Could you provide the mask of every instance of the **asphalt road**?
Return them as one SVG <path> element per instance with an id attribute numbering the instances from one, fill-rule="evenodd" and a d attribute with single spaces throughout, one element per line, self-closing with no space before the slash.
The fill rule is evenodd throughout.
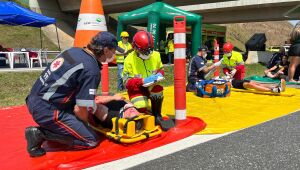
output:
<path id="1" fill-rule="evenodd" d="M 278 170 L 289 169 L 300 169 L 300 111 L 299 111 L 292 114 L 255 126 L 200 144 L 180 151 L 139 165 L 129 169 L 137 170 L 146 169 L 144 170 L 155 169 L 201 169 L 241 169 L 245 170 L 250 169 L 274 169 Z"/>

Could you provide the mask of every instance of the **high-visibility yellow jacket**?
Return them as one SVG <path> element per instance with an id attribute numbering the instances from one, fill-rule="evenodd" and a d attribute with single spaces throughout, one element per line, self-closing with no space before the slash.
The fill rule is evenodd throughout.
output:
<path id="1" fill-rule="evenodd" d="M 156 74 L 156 70 L 157 71 L 163 68 L 163 65 L 161 61 L 160 54 L 159 52 L 155 51 L 153 51 L 152 55 L 151 53 L 149 59 L 145 60 L 144 60 L 137 56 L 137 52 L 136 51 L 132 51 L 125 59 L 124 62 L 123 77 L 123 81 L 125 82 L 130 78 L 145 78 L 151 75 L 152 74 Z"/>
<path id="2" fill-rule="evenodd" d="M 244 64 L 243 58 L 241 54 L 239 52 L 233 51 L 232 50 L 232 55 L 229 60 L 228 56 L 225 54 L 223 55 L 223 59 L 222 63 L 223 67 L 230 68 L 228 69 L 233 69 L 237 66 L 243 64 Z"/>
<path id="3" fill-rule="evenodd" d="M 168 52 L 172 52 L 173 54 L 174 50 L 174 45 L 173 40 L 169 40 L 167 46 L 168 48 Z"/>
<path id="4" fill-rule="evenodd" d="M 118 46 L 124 49 L 125 51 L 126 52 L 131 49 L 132 49 L 132 45 L 128 42 L 125 44 L 124 45 L 122 41 L 119 41 L 118 44 Z M 125 58 L 123 54 L 116 54 L 116 62 L 119 63 L 124 63 L 124 58 Z"/>

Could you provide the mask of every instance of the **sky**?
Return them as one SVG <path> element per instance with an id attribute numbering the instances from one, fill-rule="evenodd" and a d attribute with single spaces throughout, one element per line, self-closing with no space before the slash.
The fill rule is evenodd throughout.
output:
<path id="1" fill-rule="evenodd" d="M 289 22 L 293 24 L 293 25 L 297 25 L 295 24 L 300 20 L 290 20 Z"/>

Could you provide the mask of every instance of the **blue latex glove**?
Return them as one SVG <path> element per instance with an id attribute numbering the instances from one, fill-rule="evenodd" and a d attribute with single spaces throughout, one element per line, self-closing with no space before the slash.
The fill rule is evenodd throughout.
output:
<path id="1" fill-rule="evenodd" d="M 160 73 L 155 74 L 160 77 L 165 77 Z"/>
<path id="2" fill-rule="evenodd" d="M 147 84 L 152 82 L 156 82 L 159 76 L 157 73 L 156 75 L 152 75 L 145 78 L 144 79 L 144 84 Z M 159 74 L 161 75 L 160 72 Z"/>

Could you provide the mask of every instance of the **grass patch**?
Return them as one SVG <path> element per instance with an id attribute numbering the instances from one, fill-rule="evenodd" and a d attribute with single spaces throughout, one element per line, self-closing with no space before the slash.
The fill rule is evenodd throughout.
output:
<path id="1" fill-rule="evenodd" d="M 18 105 L 24 104 L 25 102 L 25 98 L 29 93 L 33 84 L 41 72 L 22 72 L 24 73 L 16 72 L 9 72 L 7 73 L 1 73 L 0 76 L 0 85 L 1 89 L 0 94 L 0 107 Z"/>
<path id="2" fill-rule="evenodd" d="M 22 26 L 16 26 L 0 25 L 0 36 L 1 34 L 0 45 L 1 45 L 6 48 L 8 47 L 11 48 L 40 48 L 41 44 L 40 33 L 40 29 L 38 28 Z M 48 48 L 48 50 L 58 50 L 58 47 L 53 43 L 43 34 L 42 37 L 43 41 L 43 48 Z"/>
<path id="3" fill-rule="evenodd" d="M 0 34 L 1 36 L 0 41 L 0 45 L 1 45 L 6 48 L 40 48 L 41 46 L 41 39 L 42 38 L 43 49 L 44 48 L 48 48 L 48 50 L 52 50 L 54 51 L 58 50 L 58 47 L 48 39 L 44 33 L 42 33 L 42 37 L 41 37 L 40 36 L 40 28 L 31 27 L 23 26 L 0 25 Z M 26 8 L 29 8 L 28 1 L 29 0 L 12 0 L 16 3 Z"/>
<path id="4" fill-rule="evenodd" d="M 1 86 L 0 95 L 0 107 L 4 107 L 25 104 L 25 98 L 29 93 L 34 83 L 41 73 L 39 70 L 35 72 L 9 72 L 0 74 L 0 88 Z M 265 68 L 262 64 L 253 64 L 251 65 L 246 65 L 246 73 L 247 77 L 249 76 L 258 75 L 262 76 Z M 165 66 L 165 80 L 161 82 L 163 86 L 172 86 L 174 81 L 173 74 L 174 73 L 173 66 Z M 110 92 L 115 93 L 117 92 L 117 68 L 109 68 L 110 86 Z M 101 84 L 98 91 L 101 92 Z"/>

